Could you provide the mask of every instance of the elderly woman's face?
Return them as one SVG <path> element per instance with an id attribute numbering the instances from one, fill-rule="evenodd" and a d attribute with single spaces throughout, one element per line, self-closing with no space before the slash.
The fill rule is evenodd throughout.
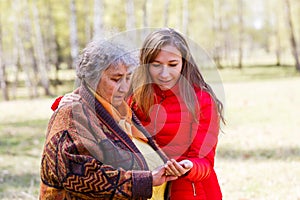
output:
<path id="1" fill-rule="evenodd" d="M 122 64 L 118 64 L 115 68 L 115 66 L 111 66 L 106 70 L 103 73 L 98 84 L 97 89 L 97 93 L 103 98 L 107 101 L 111 103 L 114 107 L 116 107 L 120 106 L 124 99 L 129 89 L 131 78 L 132 72 L 127 70 L 129 69 L 128 68 Z"/>

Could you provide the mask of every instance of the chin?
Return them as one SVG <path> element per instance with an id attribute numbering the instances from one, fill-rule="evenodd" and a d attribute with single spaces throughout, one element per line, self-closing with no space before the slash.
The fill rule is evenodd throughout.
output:
<path id="1" fill-rule="evenodd" d="M 172 87 L 164 86 L 160 86 L 160 89 L 163 90 L 168 90 Z"/>
<path id="2" fill-rule="evenodd" d="M 123 101 L 116 101 L 112 103 L 113 106 L 117 108 L 117 107 L 121 106 Z"/>

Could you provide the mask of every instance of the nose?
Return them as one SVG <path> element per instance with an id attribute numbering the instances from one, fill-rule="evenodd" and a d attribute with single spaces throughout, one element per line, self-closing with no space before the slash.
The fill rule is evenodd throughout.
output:
<path id="1" fill-rule="evenodd" d="M 169 71 L 167 66 L 163 65 L 161 69 L 160 76 L 163 78 L 165 78 L 169 76 Z"/>
<path id="2" fill-rule="evenodd" d="M 127 93 L 129 90 L 130 81 L 126 80 L 126 78 L 124 78 L 120 81 L 118 91 L 123 93 Z"/>

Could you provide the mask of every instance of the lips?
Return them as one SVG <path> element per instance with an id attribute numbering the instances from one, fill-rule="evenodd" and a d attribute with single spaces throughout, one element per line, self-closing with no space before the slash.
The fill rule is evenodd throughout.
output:
<path id="1" fill-rule="evenodd" d="M 162 80 L 159 80 L 159 82 L 163 84 L 167 84 L 171 82 L 171 80 L 166 81 Z"/>
<path id="2" fill-rule="evenodd" d="M 114 96 L 114 99 L 118 99 L 116 100 L 122 99 L 125 97 L 123 96 Z"/>

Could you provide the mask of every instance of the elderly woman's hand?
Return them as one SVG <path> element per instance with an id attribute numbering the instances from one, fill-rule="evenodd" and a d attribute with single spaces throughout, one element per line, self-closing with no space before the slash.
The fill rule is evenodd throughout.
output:
<path id="1" fill-rule="evenodd" d="M 166 166 L 164 165 L 159 167 L 158 167 L 152 171 L 153 182 L 153 186 L 158 186 L 164 183 L 165 182 L 175 180 L 179 177 L 171 175 L 167 175 L 166 170 Z"/>

